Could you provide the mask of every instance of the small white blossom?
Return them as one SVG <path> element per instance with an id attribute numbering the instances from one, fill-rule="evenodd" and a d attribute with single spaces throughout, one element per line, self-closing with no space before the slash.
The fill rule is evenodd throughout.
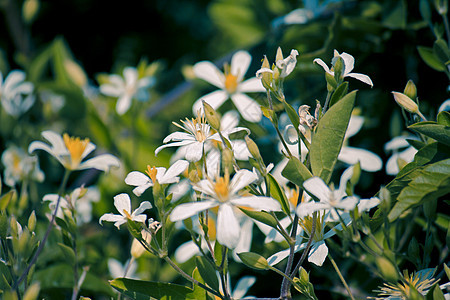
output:
<path id="1" fill-rule="evenodd" d="M 42 182 L 44 179 L 44 174 L 40 168 L 38 162 L 37 157 L 33 157 L 28 155 L 21 149 L 15 146 L 9 146 L 3 153 L 1 158 L 2 162 L 5 167 L 4 174 L 4 181 L 7 186 L 13 187 L 17 183 L 27 179 L 36 180 L 34 181 Z"/>
<path id="2" fill-rule="evenodd" d="M 35 101 L 35 97 L 32 93 L 34 87 L 31 82 L 25 82 L 26 75 L 23 71 L 13 70 L 9 74 L 5 79 L 3 83 L 3 76 L 0 71 L 0 100 L 6 112 L 10 115 L 16 117 L 20 116 L 31 108 Z"/>

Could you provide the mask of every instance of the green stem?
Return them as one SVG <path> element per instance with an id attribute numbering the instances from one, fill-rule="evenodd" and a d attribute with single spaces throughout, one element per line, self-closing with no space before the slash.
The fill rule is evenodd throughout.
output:
<path id="1" fill-rule="evenodd" d="M 326 98 L 325 103 L 322 110 L 322 115 L 325 114 L 326 110 L 327 111 L 330 99 L 331 99 L 331 95 L 332 93 L 328 91 L 327 94 Z"/>
<path id="2" fill-rule="evenodd" d="M 289 277 L 292 279 L 294 278 L 296 273 L 298 272 L 306 257 L 309 252 L 310 248 L 312 245 L 313 238 L 315 234 L 316 229 L 317 215 L 318 214 L 314 214 L 312 226 L 310 235 L 309 236 L 308 242 L 305 248 L 299 261 L 292 272 Z"/>
<path id="3" fill-rule="evenodd" d="M 282 299 L 289 298 L 290 296 L 290 285 L 291 287 L 290 280 L 289 282 L 290 277 L 284 277 L 282 283 L 280 297 Z M 294 259 L 295 251 L 295 243 L 291 244 L 290 245 L 290 252 L 287 265 L 286 264 L 285 274 L 290 274 L 292 267 Z M 291 239 L 295 239 L 297 234 L 298 220 L 298 216 L 299 215 L 295 214 L 294 219 L 292 223 L 291 235 Z"/>
<path id="4" fill-rule="evenodd" d="M 17 282 L 14 284 L 13 289 L 17 289 L 21 282 L 25 279 L 29 272 L 31 268 L 36 262 L 38 257 L 42 251 L 44 246 L 51 231 L 54 225 L 57 212 L 58 211 L 61 199 L 66 187 L 69 176 L 71 171 L 66 169 L 63 180 L 62 181 L 59 189 L 57 203 L 50 222 L 48 226 L 44 236 L 33 258 L 26 269 L 19 278 Z"/>
<path id="5" fill-rule="evenodd" d="M 279 137 L 287 153 L 291 158 L 292 154 L 289 149 L 282 135 L 277 126 L 274 126 Z"/>
<path id="6" fill-rule="evenodd" d="M 334 268 L 340 279 L 347 291 L 349 295 L 352 300 L 355 300 L 348 285 L 345 280 L 336 263 L 332 257 L 330 253 L 328 253 L 328 256 Z"/>

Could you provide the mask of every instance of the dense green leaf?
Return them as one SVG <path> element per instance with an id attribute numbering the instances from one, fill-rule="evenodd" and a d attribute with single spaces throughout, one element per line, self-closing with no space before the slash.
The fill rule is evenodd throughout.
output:
<path id="1" fill-rule="evenodd" d="M 344 138 L 348 125 L 355 100 L 356 94 L 355 90 L 344 97 L 327 111 L 320 120 L 315 133 L 312 139 L 310 151 L 311 167 L 313 175 L 321 177 L 327 184 L 329 182 L 336 162 L 343 143 Z"/>
<path id="2" fill-rule="evenodd" d="M 450 192 L 450 173 L 447 171 L 450 170 L 450 158 L 442 161 L 428 165 L 421 170 L 419 170 L 417 175 L 413 179 L 400 193 L 395 204 L 388 217 L 392 221 L 399 217 L 401 213 L 410 208 L 421 204 L 426 201 L 436 199 Z"/>
<path id="3" fill-rule="evenodd" d="M 446 42 L 442 39 L 437 39 L 439 40 L 436 40 L 433 46 L 433 51 L 436 57 L 444 64 L 450 59 L 450 56 L 449 49 Z"/>
<path id="4" fill-rule="evenodd" d="M 337 87 L 332 96 L 330 102 L 329 106 L 331 107 L 332 106 L 336 103 L 343 97 L 347 94 L 348 88 L 348 82 L 345 81 Z"/>
<path id="5" fill-rule="evenodd" d="M 215 290 L 219 290 L 219 283 L 218 279 L 216 275 L 216 271 L 215 266 L 212 265 L 205 257 L 201 256 L 197 256 L 195 257 L 196 265 L 200 274 L 203 279 L 209 286 Z"/>
<path id="6" fill-rule="evenodd" d="M 428 292 L 425 297 L 426 300 L 444 300 L 446 299 L 438 283 L 436 283 Z"/>
<path id="7" fill-rule="evenodd" d="M 426 47 L 418 46 L 420 47 L 417 47 L 419 54 L 425 63 L 430 67 L 438 71 L 444 72 L 445 71 L 445 67 L 434 54 L 433 49 Z"/>
<path id="8" fill-rule="evenodd" d="M 288 215 L 290 214 L 290 209 L 289 202 L 283 190 L 275 179 L 272 174 L 268 174 L 268 176 L 270 187 L 270 195 L 275 199 L 279 201 L 281 205 L 283 211 Z"/>
<path id="9" fill-rule="evenodd" d="M 437 122 L 438 124 L 446 126 L 450 126 L 450 113 L 446 111 L 442 111 L 438 114 L 437 118 Z"/>
<path id="10" fill-rule="evenodd" d="M 74 250 L 68 246 L 62 243 L 58 243 L 59 248 L 60 248 L 63 253 L 65 258 L 66 258 L 66 262 L 72 265 L 74 264 L 76 259 Z"/>
<path id="11" fill-rule="evenodd" d="M 289 180 L 293 183 L 301 187 L 304 181 L 314 176 L 311 173 L 303 163 L 301 163 L 299 159 L 295 157 L 291 157 L 288 162 L 285 168 L 283 169 L 282 174 L 285 178 Z"/>
<path id="12" fill-rule="evenodd" d="M 270 214 L 266 212 L 262 211 L 258 211 L 248 210 L 241 208 L 239 209 L 246 214 L 248 216 L 271 227 L 276 228 L 277 228 L 277 222 L 275 218 Z"/>
<path id="13" fill-rule="evenodd" d="M 202 288 L 195 284 L 194 283 L 193 288 L 192 297 L 193 295 L 194 299 L 201 300 L 206 300 L 208 299 L 207 294 L 207 292 Z M 193 272 L 193 273 L 192 277 L 199 282 L 203 284 L 205 283 L 198 270 L 198 268 L 195 268 Z"/>
<path id="14" fill-rule="evenodd" d="M 193 290 L 187 287 L 180 285 L 170 283 L 158 282 L 136 280 L 124 278 L 117 278 L 109 282 L 111 286 L 133 299 L 149 299 L 168 300 L 189 299 L 193 299 L 192 294 Z"/>
<path id="15" fill-rule="evenodd" d="M 448 126 L 439 124 L 435 122 L 431 122 L 430 121 L 426 122 L 422 122 L 413 124 L 408 127 L 409 128 L 415 131 L 430 137 L 448 146 L 450 146 L 450 127 Z"/>
<path id="16" fill-rule="evenodd" d="M 297 129 L 300 123 L 299 120 L 299 116 L 295 110 L 290 104 L 285 101 L 284 100 L 283 104 L 286 112 L 293 126 Z"/>

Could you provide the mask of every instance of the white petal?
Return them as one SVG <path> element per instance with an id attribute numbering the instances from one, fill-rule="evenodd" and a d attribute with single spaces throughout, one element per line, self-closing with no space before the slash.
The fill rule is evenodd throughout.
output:
<path id="1" fill-rule="evenodd" d="M 290 248 L 283 250 L 271 256 L 267 259 L 268 263 L 272 266 L 280 262 L 289 256 L 290 252 Z M 307 243 L 304 243 L 300 245 L 295 245 L 294 249 L 294 253 L 295 253 L 305 248 Z"/>
<path id="2" fill-rule="evenodd" d="M 245 169 L 240 169 L 233 177 L 233 178 L 230 183 L 230 194 L 235 194 L 239 191 L 253 182 L 257 179 L 257 175 L 250 171 Z"/>
<path id="3" fill-rule="evenodd" d="M 227 92 L 223 90 L 218 90 L 213 92 L 212 92 L 201 97 L 194 103 L 193 108 L 193 114 L 197 116 L 199 109 L 202 113 L 203 111 L 203 105 L 202 101 L 204 101 L 210 105 L 215 109 L 218 109 L 228 98 L 229 97 Z"/>
<path id="4" fill-rule="evenodd" d="M 138 222 L 145 223 L 147 219 L 147 216 L 145 214 L 141 214 L 139 215 L 133 215 L 132 218 L 133 221 Z"/>
<path id="5" fill-rule="evenodd" d="M 125 181 L 126 184 L 134 186 L 138 186 L 142 185 L 147 184 L 152 181 L 150 179 L 147 175 L 146 175 L 138 171 L 132 171 L 126 176 Z"/>
<path id="6" fill-rule="evenodd" d="M 336 207 L 346 211 L 350 211 L 354 209 L 356 206 L 358 202 L 358 198 L 354 196 L 349 196 L 351 197 L 347 197 L 340 201 L 336 206 Z"/>
<path id="7" fill-rule="evenodd" d="M 262 78 L 264 74 L 262 73 L 269 73 L 273 74 L 274 73 L 273 70 L 272 70 L 268 68 L 262 68 L 258 70 L 255 75 L 256 77 L 256 78 L 260 79 Z"/>
<path id="8" fill-rule="evenodd" d="M 229 111 L 223 115 L 220 121 L 220 127 L 221 131 L 224 131 L 232 129 L 238 126 L 239 122 L 239 115 L 237 111 L 233 110 L 232 110 L 230 111 Z"/>
<path id="9" fill-rule="evenodd" d="M 410 146 L 406 139 L 409 137 L 403 136 L 397 136 L 399 137 L 395 137 L 384 145 L 384 149 L 385 151 L 396 150 Z"/>
<path id="10" fill-rule="evenodd" d="M 175 260 L 179 263 L 183 263 L 187 261 L 195 255 L 199 254 L 201 252 L 200 251 L 197 245 L 192 241 L 188 241 L 188 242 L 181 244 L 176 250 L 174 254 Z"/>
<path id="11" fill-rule="evenodd" d="M 264 92 L 266 91 L 263 85 L 262 84 L 261 79 L 257 78 L 258 77 L 254 77 L 247 80 L 246 80 L 238 85 L 237 90 L 239 92 L 245 93 L 246 92 Z"/>
<path id="12" fill-rule="evenodd" d="M 98 156 L 97 156 L 90 159 L 80 164 L 79 169 L 78 167 L 79 170 L 93 168 L 98 169 L 98 170 L 107 172 L 112 166 L 116 167 L 120 167 L 120 161 L 114 156 L 110 154 L 103 154 Z"/>
<path id="13" fill-rule="evenodd" d="M 193 143 L 197 143 L 193 140 L 185 140 L 181 141 L 167 144 L 161 146 L 156 149 L 155 150 L 155 157 L 162 149 L 170 147 L 185 146 L 189 145 Z"/>
<path id="14" fill-rule="evenodd" d="M 351 147 L 342 147 L 341 151 L 337 159 L 348 164 L 353 165 L 360 161 L 361 169 L 370 172 L 374 172 L 379 171 L 382 167 L 382 162 L 381 158 L 377 155 L 367 150 L 359 148 Z"/>
<path id="15" fill-rule="evenodd" d="M 354 57 L 351 55 L 347 53 L 344 52 L 339 56 L 343 59 L 345 67 L 344 73 L 344 77 L 348 75 L 354 68 Z"/>
<path id="16" fill-rule="evenodd" d="M 322 266 L 328 254 L 328 248 L 325 243 L 324 241 L 321 241 L 317 243 L 314 243 L 309 253 L 308 260 L 308 261 L 313 263 L 317 265 L 318 266 Z"/>
<path id="17" fill-rule="evenodd" d="M 243 276 L 238 282 L 232 294 L 233 299 L 242 299 L 252 285 L 256 282 L 256 278 L 253 276 Z"/>
<path id="18" fill-rule="evenodd" d="M 86 146 L 86 147 L 83 152 L 81 156 L 82 159 L 86 157 L 88 155 L 93 151 L 94 151 L 96 147 L 93 143 L 89 142 Z"/>
<path id="19" fill-rule="evenodd" d="M 3 90 L 9 93 L 10 92 L 21 82 L 25 80 L 25 73 L 22 71 L 18 70 L 14 70 L 9 73 L 9 74 L 5 79 Z"/>
<path id="20" fill-rule="evenodd" d="M 133 188 L 133 193 L 137 196 L 139 197 L 140 196 L 150 187 L 153 186 L 153 183 L 149 182 L 150 183 L 139 186 L 134 189 Z"/>
<path id="21" fill-rule="evenodd" d="M 143 212 L 148 209 L 151 209 L 152 207 L 151 203 L 149 201 L 145 201 L 140 204 L 140 205 L 132 214 L 132 216 L 137 216 Z"/>
<path id="22" fill-rule="evenodd" d="M 181 220 L 183 220 L 196 214 L 197 213 L 210 208 L 217 206 L 219 204 L 215 201 L 211 201 L 207 200 L 207 201 L 194 202 L 184 203 L 179 205 L 174 208 L 170 216 L 170 220 L 173 222 Z"/>
<path id="23" fill-rule="evenodd" d="M 214 196 L 215 194 L 212 183 L 208 180 L 202 180 L 193 185 L 194 190 L 204 193 L 210 196 Z"/>
<path id="24" fill-rule="evenodd" d="M 304 182 L 303 185 L 304 188 L 319 199 L 321 201 L 323 201 L 328 202 L 330 197 L 331 190 L 329 188 L 321 178 L 317 177 L 312 177 Z"/>
<path id="25" fill-rule="evenodd" d="M 245 119 L 250 122 L 257 122 L 261 121 L 262 117 L 262 112 L 259 104 L 254 100 L 248 96 L 244 94 L 240 93 L 236 93 L 232 95 L 231 96 L 232 100 L 235 105 L 242 116 Z"/>
<path id="26" fill-rule="evenodd" d="M 372 208 L 376 206 L 381 202 L 379 198 L 375 197 L 373 197 L 369 199 L 361 199 L 358 204 L 358 211 L 361 212 L 368 211 Z"/>
<path id="27" fill-rule="evenodd" d="M 246 73 L 250 65 L 252 58 L 250 54 L 246 51 L 237 51 L 233 56 L 231 60 L 231 67 L 230 65 L 231 70 L 231 74 L 236 76 L 237 74 L 237 78 L 238 82 L 240 82 Z"/>
<path id="28" fill-rule="evenodd" d="M 119 97 L 124 91 L 123 89 L 118 87 L 118 86 L 111 84 L 102 84 L 100 87 L 100 92 L 105 95 L 115 97 Z"/>
<path id="29" fill-rule="evenodd" d="M 165 184 L 177 182 L 179 181 L 178 175 L 185 171 L 188 166 L 189 166 L 189 162 L 184 160 L 179 160 L 173 164 L 172 165 L 163 176 L 162 178 L 158 180 L 160 184 Z"/>
<path id="30" fill-rule="evenodd" d="M 123 115 L 129 109 L 131 105 L 131 95 L 125 94 L 124 95 L 120 97 L 117 101 L 116 106 L 116 110 L 119 115 Z"/>
<path id="31" fill-rule="evenodd" d="M 114 222 L 116 222 L 116 224 L 119 224 L 115 226 L 120 227 L 120 225 L 126 222 L 126 218 L 124 216 L 120 215 L 113 214 L 109 213 L 106 213 L 108 214 L 104 214 L 99 220 L 99 222 L 101 225 L 103 221 Z M 123 222 L 120 224 L 118 223 Z"/>
<path id="32" fill-rule="evenodd" d="M 311 216 L 314 212 L 322 210 L 329 209 L 330 205 L 326 203 L 312 201 L 312 202 L 305 203 L 301 203 L 297 206 L 296 211 L 297 215 L 301 218 L 303 218 L 307 216 Z"/>
<path id="33" fill-rule="evenodd" d="M 236 140 L 231 142 L 234 155 L 237 160 L 243 160 L 248 161 L 251 156 L 246 143 L 242 140 Z"/>
<path id="34" fill-rule="evenodd" d="M 33 141 L 29 146 L 28 151 L 31 155 L 35 150 L 43 150 L 54 156 L 59 154 L 54 153 L 52 148 L 47 144 L 40 141 Z"/>
<path id="35" fill-rule="evenodd" d="M 48 141 L 49 141 L 52 147 L 54 152 L 60 154 L 68 154 L 68 151 L 61 135 L 55 132 L 48 130 L 42 132 L 42 136 Z"/>
<path id="36" fill-rule="evenodd" d="M 186 159 L 189 161 L 194 162 L 198 161 L 202 158 L 203 154 L 203 143 L 199 142 L 193 142 L 195 143 L 191 143 L 186 149 Z"/>
<path id="37" fill-rule="evenodd" d="M 132 67 L 126 67 L 125 69 L 124 67 L 123 73 L 125 81 L 127 87 L 132 87 L 136 85 L 137 84 L 138 74 L 136 69 Z"/>
<path id="38" fill-rule="evenodd" d="M 177 132 L 179 131 L 169 134 L 165 139 L 164 137 L 163 143 L 167 143 L 171 141 L 183 141 L 187 140 L 190 141 L 194 141 L 195 139 L 192 135 L 191 133 L 183 132 Z"/>
<path id="39" fill-rule="evenodd" d="M 317 58 L 312 62 L 316 63 L 322 67 L 325 71 L 326 72 L 333 75 L 333 71 L 332 73 L 327 65 L 322 59 Z"/>
<path id="40" fill-rule="evenodd" d="M 178 201 L 180 199 L 190 191 L 191 187 L 190 181 L 187 179 L 182 179 L 179 183 L 169 186 L 168 190 L 167 191 L 167 195 L 172 194 L 172 202 Z"/>
<path id="41" fill-rule="evenodd" d="M 351 77 L 359 80 L 373 87 L 373 83 L 369 76 L 363 74 L 357 73 L 349 73 L 351 74 L 347 74 L 346 77 Z"/>
<path id="42" fill-rule="evenodd" d="M 252 239 L 253 223 L 252 219 L 248 218 L 246 218 L 240 229 L 240 234 L 239 241 L 235 249 L 234 248 L 235 253 L 248 252 L 250 251 Z M 236 254 L 237 258 L 239 257 Z"/>
<path id="43" fill-rule="evenodd" d="M 239 240 L 240 232 L 240 228 L 239 223 L 234 214 L 232 205 L 228 204 L 229 203 L 225 203 L 219 206 L 217 220 L 217 241 L 221 244 L 233 250 L 237 245 Z"/>
<path id="44" fill-rule="evenodd" d="M 215 65 L 208 61 L 203 61 L 195 64 L 193 68 L 194 73 L 197 77 L 206 81 L 214 85 L 219 88 L 223 89 L 224 87 L 224 76 L 223 74 Z"/>
<path id="45" fill-rule="evenodd" d="M 116 208 L 121 215 L 126 216 L 126 215 L 124 212 L 124 210 L 128 212 L 130 215 L 131 211 L 131 201 L 127 193 L 122 193 L 115 196 L 114 197 L 114 204 Z"/>
<path id="46" fill-rule="evenodd" d="M 280 211 L 281 209 L 280 203 L 272 198 L 260 196 L 250 196 L 246 197 L 243 197 L 235 198 L 229 201 L 234 205 L 239 206 L 251 207 L 257 210 L 276 211 Z"/>
<path id="47" fill-rule="evenodd" d="M 359 132 L 363 125 L 364 121 L 364 117 L 360 116 L 351 116 L 346 133 L 344 139 L 347 139 L 353 136 L 358 132 Z"/>

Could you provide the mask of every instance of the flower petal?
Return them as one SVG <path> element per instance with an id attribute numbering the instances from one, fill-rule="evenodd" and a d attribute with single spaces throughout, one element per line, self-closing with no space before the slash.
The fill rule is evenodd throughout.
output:
<path id="1" fill-rule="evenodd" d="M 360 116 L 351 116 L 346 133 L 344 139 L 347 139 L 353 136 L 358 132 L 359 132 L 363 125 L 364 121 L 364 117 Z"/>
<path id="2" fill-rule="evenodd" d="M 80 164 L 78 168 L 76 169 L 80 170 L 85 169 L 94 168 L 101 171 L 105 171 L 105 172 L 109 171 L 110 167 L 120 167 L 120 161 L 114 156 L 110 154 L 104 154 L 97 156 L 90 159 Z"/>
<path id="3" fill-rule="evenodd" d="M 117 101 L 116 106 L 116 110 L 119 115 L 123 115 L 129 109 L 131 105 L 131 95 L 127 94 L 123 94 Z"/>
<path id="4" fill-rule="evenodd" d="M 253 182 L 257 179 L 257 175 L 250 171 L 245 169 L 240 169 L 242 170 L 237 171 L 230 183 L 230 194 L 237 194 L 238 192 L 239 191 Z"/>
<path id="5" fill-rule="evenodd" d="M 244 276 L 238 281 L 234 290 L 232 294 L 232 298 L 235 299 L 242 299 L 245 295 L 249 289 L 256 281 L 256 277 L 252 276 Z"/>
<path id="6" fill-rule="evenodd" d="M 236 140 L 231 142 L 234 155 L 237 160 L 241 160 L 248 161 L 251 156 L 246 143 L 242 140 Z"/>
<path id="7" fill-rule="evenodd" d="M 193 143 L 197 143 L 193 140 L 182 140 L 184 141 L 175 142 L 167 144 L 161 146 L 156 149 L 155 150 L 155 156 L 158 155 L 158 154 L 162 149 L 170 147 L 185 146 L 189 145 Z"/>
<path id="8" fill-rule="evenodd" d="M 359 80 L 373 87 L 373 83 L 369 76 L 363 74 L 357 73 L 349 73 L 351 74 L 347 74 L 346 77 L 351 77 Z"/>
<path id="9" fill-rule="evenodd" d="M 186 153 L 186 159 L 189 161 L 194 162 L 198 161 L 202 158 L 203 154 L 203 147 L 204 143 L 200 142 L 194 142 L 187 146 Z"/>
<path id="10" fill-rule="evenodd" d="M 222 90 L 218 90 L 213 92 L 212 92 L 203 96 L 196 101 L 193 106 L 193 114 L 197 116 L 199 109 L 202 113 L 203 111 L 203 105 L 202 101 L 204 101 L 210 105 L 215 109 L 219 108 L 228 98 L 228 94 L 226 91 Z"/>
<path id="11" fill-rule="evenodd" d="M 114 204 L 119 213 L 123 216 L 126 217 L 126 215 L 124 212 L 124 210 L 130 214 L 131 212 L 131 201 L 129 195 L 125 193 L 122 193 L 115 196 L 114 197 Z"/>
<path id="12" fill-rule="evenodd" d="M 141 185 L 137 187 L 134 190 L 133 188 L 133 192 L 136 196 L 140 197 L 149 187 L 153 186 L 153 183 L 149 182 L 148 184 Z"/>
<path id="13" fill-rule="evenodd" d="M 368 211 L 372 208 L 378 205 L 381 201 L 380 199 L 376 197 L 373 197 L 369 199 L 361 199 L 358 204 L 358 211 L 361 212 Z"/>
<path id="14" fill-rule="evenodd" d="M 296 211 L 297 215 L 301 218 L 303 218 L 307 216 L 311 216 L 314 212 L 322 210 L 329 209 L 330 205 L 326 203 L 311 201 L 313 202 L 301 203 L 297 206 Z"/>
<path id="15" fill-rule="evenodd" d="M 230 201 L 233 205 L 238 206 L 250 207 L 257 210 L 276 211 L 280 211 L 281 207 L 279 202 L 271 198 L 262 196 L 250 196 L 246 197 L 240 197 L 232 199 Z"/>
<path id="16" fill-rule="evenodd" d="M 329 199 L 331 191 L 329 188 L 321 178 L 317 177 L 312 177 L 304 182 L 303 185 L 304 188 L 319 199 L 321 201 L 329 202 Z"/>
<path id="17" fill-rule="evenodd" d="M 316 63 L 322 67 L 325 71 L 326 72 L 333 75 L 334 73 L 330 71 L 329 67 L 327 65 L 322 59 L 317 58 L 312 62 Z"/>
<path id="18" fill-rule="evenodd" d="M 240 93 L 236 93 L 230 96 L 233 102 L 244 119 L 250 122 L 257 122 L 261 121 L 262 117 L 262 112 L 259 104 L 254 100 L 248 96 L 244 94 Z"/>
<path id="19" fill-rule="evenodd" d="M 125 181 L 126 184 L 134 186 L 139 186 L 150 183 L 151 182 L 150 178 L 146 175 L 138 171 L 132 171 L 126 176 Z"/>
<path id="20" fill-rule="evenodd" d="M 42 136 L 48 141 L 49 141 L 53 149 L 54 153 L 57 153 L 58 155 L 65 154 L 69 154 L 69 153 L 61 135 L 55 132 L 48 130 L 42 132 Z"/>
<path id="21" fill-rule="evenodd" d="M 290 248 L 283 250 L 271 256 L 267 259 L 268 263 L 272 266 L 280 262 L 289 256 L 290 252 Z M 307 244 L 308 243 L 302 243 L 304 244 L 296 245 L 295 244 L 294 251 L 295 253 L 305 248 Z"/>
<path id="22" fill-rule="evenodd" d="M 108 214 L 104 214 L 99 220 L 99 222 L 101 225 L 103 221 L 114 222 L 116 223 L 114 225 L 118 228 L 120 228 L 120 225 L 124 224 L 126 221 L 126 217 L 123 216 L 110 213 L 106 213 Z"/>
<path id="23" fill-rule="evenodd" d="M 266 91 L 263 85 L 262 84 L 261 79 L 260 79 L 256 77 L 253 77 L 249 79 L 244 81 L 238 85 L 237 90 L 239 92 L 245 93 L 248 92 L 264 92 Z"/>
<path id="24" fill-rule="evenodd" d="M 185 171 L 188 166 L 189 166 L 189 162 L 185 160 L 179 160 L 172 164 L 163 176 L 159 179 L 158 180 L 160 184 L 165 184 L 174 183 L 179 181 L 178 175 Z"/>
<path id="25" fill-rule="evenodd" d="M 246 73 L 250 65 L 252 58 L 250 54 L 246 51 L 238 51 L 232 56 L 230 70 L 232 75 L 238 76 L 237 77 L 237 81 L 240 82 Z"/>
<path id="26" fill-rule="evenodd" d="M 151 203 L 148 201 L 143 201 L 137 209 L 132 213 L 132 217 L 137 216 L 143 212 L 148 209 L 151 209 L 152 207 Z"/>
<path id="27" fill-rule="evenodd" d="M 223 203 L 219 207 L 217 218 L 217 241 L 221 244 L 233 250 L 237 245 L 239 240 L 240 232 L 240 228 L 239 223 L 234 214 L 232 205 L 227 203 Z"/>
<path id="28" fill-rule="evenodd" d="M 384 150 L 386 151 L 397 150 L 401 148 L 405 148 L 409 146 L 410 146 L 406 139 L 409 137 L 403 136 L 397 136 L 399 137 L 395 137 L 384 145 Z"/>
<path id="29" fill-rule="evenodd" d="M 197 213 L 210 208 L 217 206 L 218 204 L 216 201 L 208 200 L 205 201 L 195 202 L 184 203 L 179 205 L 174 208 L 170 216 L 170 220 L 173 222 L 181 220 L 183 220 L 196 214 Z"/>
<path id="30" fill-rule="evenodd" d="M 208 61 L 203 61 L 196 63 L 193 67 L 193 69 L 195 76 L 208 82 L 214 85 L 219 88 L 223 89 L 224 87 L 224 83 L 225 81 L 223 73 L 212 63 Z"/>
<path id="31" fill-rule="evenodd" d="M 375 172 L 381 170 L 383 163 L 379 156 L 367 150 L 359 148 L 351 147 L 346 146 L 341 148 L 341 152 L 339 153 L 338 160 L 339 160 L 348 164 L 353 165 L 360 161 L 361 169 L 370 172 Z"/>
<path id="32" fill-rule="evenodd" d="M 200 253 L 200 251 L 196 244 L 192 241 L 188 241 L 188 242 L 181 244 L 176 250 L 174 254 L 175 260 L 179 263 L 183 263 L 187 261 L 195 255 Z"/>
<path id="33" fill-rule="evenodd" d="M 232 110 L 230 111 L 229 111 L 223 115 L 220 121 L 220 127 L 221 131 L 225 131 L 233 129 L 238 126 L 239 122 L 239 114 L 237 111 L 233 110 Z"/>
<path id="34" fill-rule="evenodd" d="M 354 69 L 354 61 L 355 61 L 353 56 L 347 53 L 344 52 L 339 55 L 342 59 L 343 59 L 345 67 L 344 73 L 344 77 L 349 75 L 348 74 Z"/>
<path id="35" fill-rule="evenodd" d="M 313 263 L 317 265 L 318 266 L 322 266 L 328 254 L 328 248 L 325 243 L 324 241 L 319 241 L 321 242 L 314 243 L 309 253 L 308 260 L 308 261 Z"/>

